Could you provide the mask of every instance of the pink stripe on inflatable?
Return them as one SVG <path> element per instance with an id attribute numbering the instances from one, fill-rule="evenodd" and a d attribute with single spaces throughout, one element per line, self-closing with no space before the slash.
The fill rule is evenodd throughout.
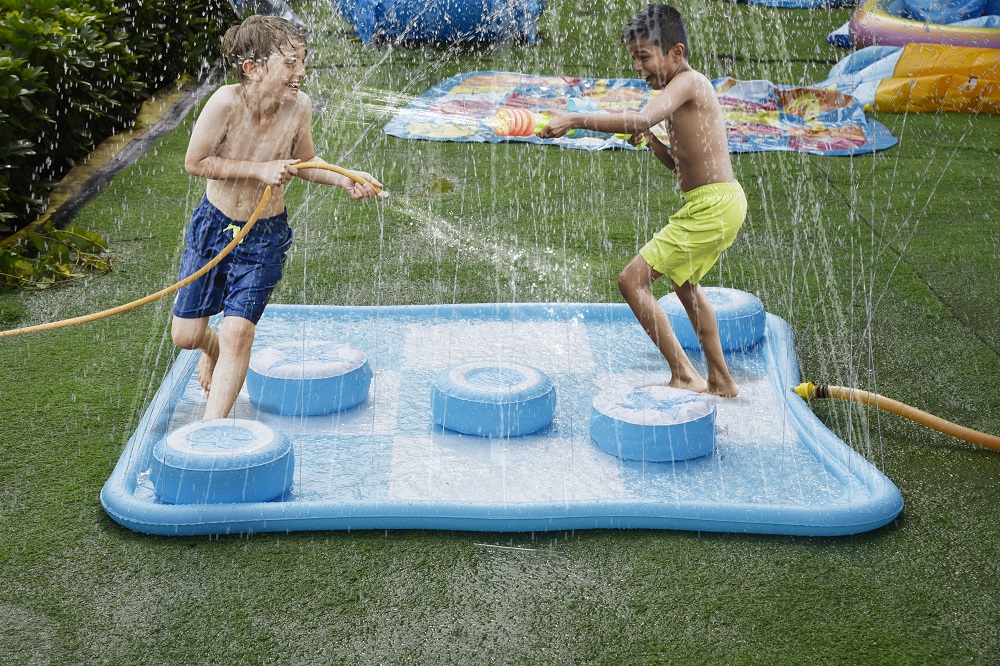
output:
<path id="1" fill-rule="evenodd" d="M 882 46 L 901 46 L 911 42 L 932 43 L 981 48 L 1000 49 L 1000 29 L 990 28 L 976 28 L 927 23 L 904 18 L 887 13 L 884 9 L 890 0 L 868 0 L 859 6 L 850 21 L 849 29 L 854 45 L 858 48 L 877 45 Z"/>

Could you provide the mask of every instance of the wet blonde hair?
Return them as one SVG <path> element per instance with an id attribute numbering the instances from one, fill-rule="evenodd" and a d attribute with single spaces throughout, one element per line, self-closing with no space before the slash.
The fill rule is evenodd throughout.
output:
<path id="1" fill-rule="evenodd" d="M 235 67 L 239 82 L 244 85 L 248 79 L 241 66 L 247 59 L 263 64 L 275 51 L 287 46 L 294 48 L 306 44 L 305 33 L 292 23 L 280 17 L 253 15 L 244 20 L 242 24 L 229 28 L 222 39 L 222 52 L 229 66 Z"/>

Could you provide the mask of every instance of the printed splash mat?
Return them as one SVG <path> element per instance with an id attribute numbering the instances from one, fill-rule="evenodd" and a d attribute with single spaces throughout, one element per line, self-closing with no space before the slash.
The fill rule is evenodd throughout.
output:
<path id="1" fill-rule="evenodd" d="M 603 79 L 528 75 L 517 73 L 484 71 L 460 74 L 447 79 L 411 102 L 383 127 L 387 135 L 408 139 L 469 142 L 517 141 L 547 144 L 585 150 L 632 149 L 625 139 L 607 134 L 579 130 L 575 136 L 556 139 L 499 136 L 493 129 L 494 116 L 500 108 L 579 110 L 583 112 L 610 112 L 639 109 L 658 93 L 639 79 Z M 867 117 L 863 109 L 851 96 L 819 88 L 779 86 L 765 80 L 739 81 L 728 77 L 712 80 L 725 114 L 730 152 L 793 151 L 824 155 L 846 155 L 870 153 L 888 148 L 898 143 L 885 126 Z M 658 125 L 653 131 L 663 142 L 668 143 L 666 129 Z"/>

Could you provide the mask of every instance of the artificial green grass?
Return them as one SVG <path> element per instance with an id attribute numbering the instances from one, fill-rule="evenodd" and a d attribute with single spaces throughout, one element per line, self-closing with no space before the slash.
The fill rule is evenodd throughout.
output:
<path id="1" fill-rule="evenodd" d="M 1000 454 L 971 447 L 888 415 L 835 403 L 815 403 L 822 420 L 900 486 L 907 507 L 895 523 L 865 535 L 826 539 L 652 531 L 593 531 L 503 534 L 404 531 L 169 538 L 133 534 L 106 517 L 97 496 L 175 355 L 168 333 L 170 302 L 158 302 L 117 318 L 0 342 L 0 662 L 17 664 L 340 663 L 761 663 L 990 663 L 1000 645 L 999 529 L 996 515 Z M 672 178 L 648 155 L 620 152 L 592 154 L 532 146 L 415 142 L 386 137 L 379 130 L 395 109 L 449 75 L 475 69 L 604 76 L 629 75 L 617 30 L 636 7 L 617 0 L 592 9 L 551 2 L 539 46 L 368 48 L 346 40 L 346 29 L 322 2 L 296 7 L 315 26 L 307 90 L 314 101 L 317 151 L 329 161 L 374 172 L 394 194 L 388 203 L 350 201 L 342 192 L 296 182 L 287 195 L 296 238 L 276 302 L 374 305 L 498 301 L 618 301 L 615 275 L 680 201 Z M 829 158 L 783 153 L 734 155 L 734 167 L 750 198 L 750 216 L 736 243 L 705 282 L 750 290 L 793 326 L 803 378 L 876 390 L 970 427 L 1000 433 L 997 291 L 1000 119 L 949 114 L 880 116 L 901 144 L 875 156 Z M 0 294 L 0 322 L 7 328 L 84 314 L 143 296 L 173 281 L 188 217 L 204 187 L 181 169 L 191 118 L 83 209 L 76 222 L 109 238 L 116 254 L 114 273 L 56 290 Z M 783 11 L 705 1 L 680 4 L 692 27 L 693 64 L 707 73 L 803 84 L 822 79 L 842 53 L 825 44 L 824 35 L 847 19 L 850 10 Z"/>

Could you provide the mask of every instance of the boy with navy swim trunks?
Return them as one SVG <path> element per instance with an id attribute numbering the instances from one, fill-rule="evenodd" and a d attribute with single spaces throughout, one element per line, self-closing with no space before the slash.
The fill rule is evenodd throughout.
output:
<path id="1" fill-rule="evenodd" d="M 724 250 L 731 245 L 747 214 L 747 200 L 733 173 L 723 115 L 710 80 L 687 64 L 688 43 L 686 26 L 678 11 L 669 5 L 652 4 L 640 11 L 623 29 L 623 38 L 632 58 L 634 71 L 642 76 L 653 90 L 658 91 L 641 110 L 618 113 L 582 114 L 551 111 L 549 124 L 540 133 L 543 138 L 557 138 L 575 127 L 609 133 L 630 133 L 633 146 L 644 140 L 658 160 L 676 174 L 686 203 L 621 272 L 617 284 L 642 326 L 668 362 L 671 371 L 670 386 L 729 397 L 737 396 L 739 388 L 727 370 L 714 311 L 699 283 Z M 692 323 L 707 360 L 708 378 L 702 378 L 684 352 L 671 328 L 666 313 L 651 291 L 652 283 L 665 274 L 669 278 Z M 666 120 L 669 134 L 669 147 L 650 132 L 650 128 Z"/>
<path id="2" fill-rule="evenodd" d="M 296 170 L 297 163 L 324 161 L 316 157 L 311 134 L 311 100 L 298 89 L 305 76 L 306 41 L 303 33 L 287 20 L 268 16 L 251 16 L 225 34 L 221 47 L 228 62 L 236 68 L 238 84 L 222 86 L 206 103 L 193 130 L 185 160 L 187 172 L 207 179 L 205 198 L 194 212 L 185 237 L 186 245 L 181 262 L 180 279 L 192 274 L 218 254 L 250 218 L 268 185 L 274 192 L 256 224 L 242 242 L 211 271 L 177 293 L 171 336 L 180 348 L 202 350 L 197 378 L 208 395 L 205 419 L 227 417 L 246 377 L 255 327 L 281 274 L 292 235 L 287 219 L 281 185 L 296 176 L 314 182 L 342 187 L 355 199 L 374 196 L 381 184 L 368 173 L 353 172 L 367 182 L 362 185 L 343 175 L 319 169 Z M 218 332 L 208 326 L 209 317 L 220 312 L 224 315 Z"/>

